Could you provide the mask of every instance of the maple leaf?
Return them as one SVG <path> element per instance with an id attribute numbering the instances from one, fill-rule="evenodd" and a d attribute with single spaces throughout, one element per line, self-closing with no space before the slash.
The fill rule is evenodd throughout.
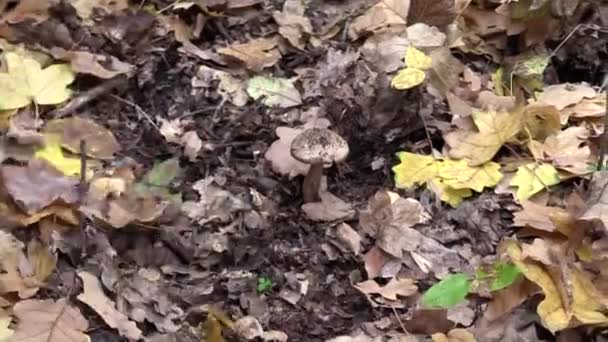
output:
<path id="1" fill-rule="evenodd" d="M 486 187 L 494 187 L 503 177 L 499 170 L 500 165 L 492 161 L 476 167 L 470 166 L 466 160 L 435 159 L 434 157 L 421 155 L 405 152 L 398 153 L 401 163 L 393 167 L 395 178 L 396 186 L 402 188 L 408 188 L 418 184 L 426 184 L 432 190 L 444 201 L 455 207 L 459 205 L 463 199 L 472 195 L 472 189 L 480 193 Z"/>
<path id="2" fill-rule="evenodd" d="M 0 73 L 0 110 L 14 109 L 24 107 L 33 102 L 39 105 L 49 105 L 62 103 L 70 97 L 71 91 L 66 87 L 74 81 L 75 76 L 69 65 L 65 64 L 55 64 L 42 69 L 41 65 L 35 59 L 26 57 L 13 52 L 5 53 L 5 58 L 7 63 L 8 73 Z"/>
<path id="3" fill-rule="evenodd" d="M 553 165 L 545 163 L 531 163 L 519 167 L 515 175 L 511 181 L 510 186 L 514 186 L 518 187 L 516 198 L 520 201 L 524 201 L 549 186 L 557 184 L 561 181 L 558 172 Z"/>
<path id="4" fill-rule="evenodd" d="M 467 132 L 461 137 L 455 136 L 449 144 L 453 146 L 449 152 L 449 156 L 456 159 L 468 159 L 471 166 L 475 166 L 480 165 L 492 159 L 505 142 L 510 141 L 520 131 L 522 126 L 521 115 L 521 110 L 514 113 L 491 111 L 483 112 L 479 111 L 472 114 L 473 120 L 479 132 Z"/>
<path id="5" fill-rule="evenodd" d="M 484 187 L 493 187 L 502 179 L 503 175 L 499 171 L 501 166 L 499 164 L 492 162 L 488 162 L 478 167 L 473 167 L 469 166 L 466 160 L 460 160 L 456 161 L 450 160 L 445 160 L 439 172 L 439 175 L 442 179 L 443 183 L 455 189 L 471 189 L 477 192 L 482 192 Z"/>

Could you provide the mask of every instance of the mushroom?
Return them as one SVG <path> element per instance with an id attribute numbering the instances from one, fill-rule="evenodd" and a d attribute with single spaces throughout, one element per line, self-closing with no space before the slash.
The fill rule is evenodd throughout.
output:
<path id="1" fill-rule="evenodd" d="M 349 153 L 349 147 L 347 142 L 338 134 L 328 129 L 322 128 L 313 128 L 305 131 L 296 136 L 292 142 L 290 150 L 291 156 L 298 161 L 311 165 L 306 175 L 302 184 L 302 190 L 304 202 L 307 203 L 320 201 L 319 190 L 324 166 L 331 166 L 332 163 L 344 161 Z"/>

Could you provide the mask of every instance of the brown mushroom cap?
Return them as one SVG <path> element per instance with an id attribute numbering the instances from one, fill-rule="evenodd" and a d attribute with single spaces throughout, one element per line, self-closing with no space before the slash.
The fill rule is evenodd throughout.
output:
<path id="1" fill-rule="evenodd" d="M 311 164 L 321 162 L 324 164 L 330 164 L 334 162 L 341 162 L 346 158 L 349 152 L 349 147 L 347 142 L 338 134 L 328 129 L 320 128 L 313 128 L 305 131 L 296 136 L 292 142 L 290 150 L 292 157 L 301 162 Z"/>

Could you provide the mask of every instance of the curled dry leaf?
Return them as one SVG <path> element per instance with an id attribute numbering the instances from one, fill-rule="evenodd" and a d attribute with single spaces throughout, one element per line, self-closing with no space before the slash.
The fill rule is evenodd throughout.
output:
<path id="1" fill-rule="evenodd" d="M 326 191 L 319 192 L 319 195 L 322 201 L 316 202 L 306 203 L 302 205 L 302 209 L 311 220 L 316 221 L 328 221 L 345 220 L 353 218 L 355 215 L 355 211 L 350 203 L 346 202 L 334 195 Z"/>
<path id="2" fill-rule="evenodd" d="M 57 201 L 61 201 L 65 204 L 73 204 L 77 202 L 79 197 L 77 189 L 78 181 L 75 179 L 67 177 L 43 161 L 34 159 L 25 167 L 9 165 L 5 165 L 0 168 L 0 172 L 7 190 L 12 197 L 16 204 L 20 206 L 26 213 L 33 214 L 40 211 L 44 208 L 49 206 Z"/>
<path id="3" fill-rule="evenodd" d="M 98 279 L 90 273 L 81 270 L 78 274 L 83 283 L 83 293 L 79 294 L 77 298 L 82 302 L 89 306 L 102 317 L 103 320 L 112 328 L 116 329 L 121 336 L 134 340 L 141 338 L 142 333 L 140 329 L 136 326 L 135 322 L 130 321 L 128 317 L 115 308 L 115 304 L 111 299 L 106 296 Z"/>
<path id="4" fill-rule="evenodd" d="M 391 30 L 404 30 L 406 25 L 406 19 L 410 6 L 410 0 L 385 0 L 380 1 L 369 9 L 362 15 L 354 19 L 352 23 L 349 27 L 348 35 L 353 40 L 357 39 L 361 36 L 368 33 L 375 33 L 384 29 L 391 28 Z"/>
<path id="5" fill-rule="evenodd" d="M 558 110 L 562 110 L 567 107 L 581 102 L 585 98 L 592 98 L 596 96 L 596 92 L 592 87 L 585 83 L 579 84 L 575 84 L 563 83 L 565 84 L 551 85 L 543 88 L 543 92 L 538 96 L 538 101 L 547 104 L 555 106 Z"/>
<path id="6" fill-rule="evenodd" d="M 87 342 L 91 339 L 84 333 L 88 328 L 88 323 L 77 308 L 70 305 L 65 297 L 55 301 L 51 299 L 43 300 L 25 300 L 17 303 L 14 307 L 14 311 L 15 315 L 19 321 L 11 340 L 16 342 Z"/>
<path id="7" fill-rule="evenodd" d="M 270 38 L 260 38 L 252 40 L 246 43 L 235 43 L 223 48 L 218 49 L 218 53 L 225 56 L 233 58 L 243 63 L 247 69 L 258 72 L 277 63 L 281 57 L 280 52 L 276 49 L 279 39 L 278 35 Z"/>
<path id="8" fill-rule="evenodd" d="M 86 140 L 86 153 L 89 157 L 101 159 L 113 159 L 115 153 L 122 149 L 111 131 L 91 120 L 82 118 L 77 116 L 63 119 L 55 119 L 47 122 L 42 131 L 46 134 L 60 136 L 61 146 L 73 153 L 80 154 L 80 144 L 81 140 Z"/>
<path id="9" fill-rule="evenodd" d="M 556 227 L 554 223 L 554 219 L 560 216 L 564 216 L 568 214 L 566 210 L 558 207 L 553 207 L 537 204 L 531 201 L 525 201 L 521 203 L 522 207 L 522 210 L 514 213 L 514 226 L 520 227 L 524 227 L 526 226 L 545 231 L 552 232 L 556 230 Z"/>
<path id="10" fill-rule="evenodd" d="M 401 279 L 393 278 L 386 285 L 380 286 L 375 280 L 369 280 L 355 284 L 354 287 L 365 295 L 378 294 L 387 300 L 394 301 L 398 300 L 398 297 L 408 297 L 418 293 L 418 289 L 413 280 L 406 278 Z"/>
<path id="11" fill-rule="evenodd" d="M 134 69 L 133 65 L 121 61 L 117 58 L 113 56 L 104 56 L 99 54 L 95 54 L 85 51 L 70 51 L 62 49 L 58 47 L 53 47 L 50 52 L 55 58 L 70 62 L 72 68 L 75 72 L 83 74 L 89 74 L 104 79 L 109 79 L 124 74 L 130 74 Z"/>
<path id="12" fill-rule="evenodd" d="M 310 19 L 304 16 L 305 9 L 303 2 L 299 0 L 289 0 L 284 3 L 282 12 L 276 11 L 273 13 L 273 17 L 279 26 L 279 33 L 295 47 L 300 49 L 304 49 L 308 36 L 313 34 L 313 28 Z"/>

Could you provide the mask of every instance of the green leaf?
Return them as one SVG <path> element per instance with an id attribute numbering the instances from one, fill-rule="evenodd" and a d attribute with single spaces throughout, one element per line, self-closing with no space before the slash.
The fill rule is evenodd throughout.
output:
<path id="1" fill-rule="evenodd" d="M 264 293 L 268 291 L 272 288 L 273 284 L 272 280 L 270 278 L 264 277 L 262 277 L 258 279 L 258 284 L 257 289 L 258 293 Z"/>
<path id="2" fill-rule="evenodd" d="M 467 275 L 462 273 L 456 273 L 445 278 L 427 290 L 422 297 L 421 302 L 423 306 L 430 308 L 449 308 L 458 304 L 464 300 L 470 289 L 471 281 Z"/>
<path id="3" fill-rule="evenodd" d="M 519 269 L 516 265 L 509 263 L 499 262 L 496 263 L 494 268 L 495 274 L 495 278 L 492 283 L 490 287 L 491 291 L 496 291 L 507 287 L 516 281 L 520 273 L 521 273 Z"/>
<path id="4" fill-rule="evenodd" d="M 156 163 L 150 171 L 143 177 L 142 181 L 135 184 L 134 187 L 135 192 L 142 195 L 151 195 L 158 196 L 162 198 L 176 203 L 176 204 L 181 202 L 181 194 L 173 194 L 169 188 L 172 182 L 180 176 L 182 172 L 178 158 L 172 158 L 159 163 Z"/>

